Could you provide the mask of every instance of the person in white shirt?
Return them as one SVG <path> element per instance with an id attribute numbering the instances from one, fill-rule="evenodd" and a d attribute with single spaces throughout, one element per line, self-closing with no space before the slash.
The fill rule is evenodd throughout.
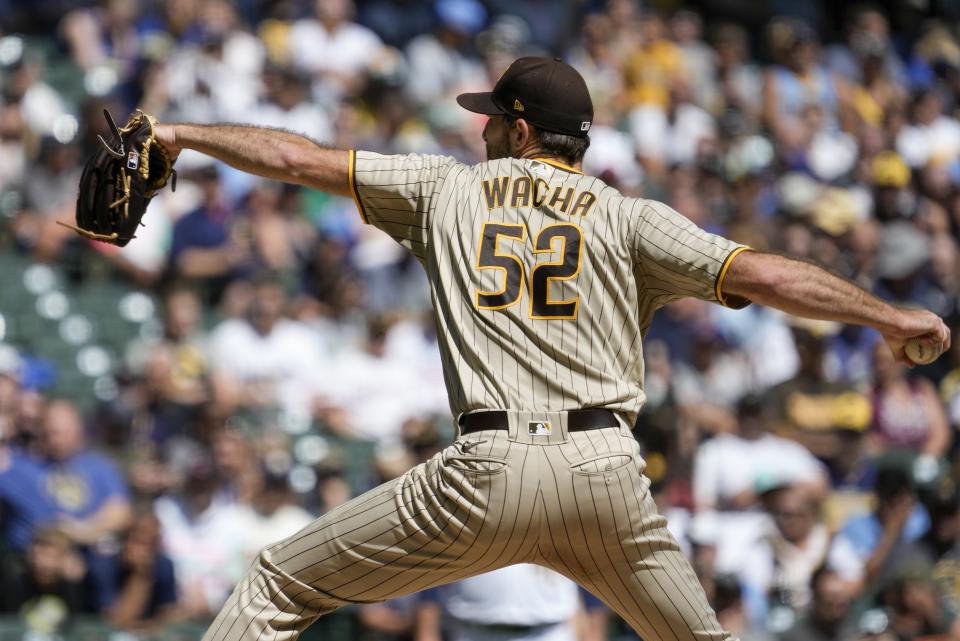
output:
<path id="1" fill-rule="evenodd" d="M 767 520 L 760 507 L 759 496 L 764 490 L 775 487 L 796 486 L 812 497 L 822 497 L 827 487 L 827 475 L 824 466 L 805 448 L 797 442 L 768 433 L 760 397 L 749 395 L 741 400 L 738 409 L 739 432 L 717 435 L 700 446 L 695 456 L 693 474 L 693 489 L 696 514 L 691 526 L 693 538 L 699 543 L 716 546 L 716 572 L 738 572 L 756 541 L 762 535 Z"/>
<path id="2" fill-rule="evenodd" d="M 282 286 L 277 282 L 267 280 L 258 283 L 246 318 L 227 319 L 215 327 L 210 336 L 210 361 L 220 388 L 238 404 L 250 407 L 277 408 L 288 416 L 301 417 L 309 414 L 318 378 L 325 377 L 324 359 L 318 336 L 304 323 L 283 317 L 287 299 Z"/>
<path id="3" fill-rule="evenodd" d="M 319 391 L 319 403 L 324 411 L 335 410 L 338 418 L 327 416 L 327 421 L 331 428 L 342 436 L 375 441 L 384 446 L 399 444 L 402 439 L 402 427 L 407 420 L 441 412 L 443 408 L 437 390 L 437 380 L 429 380 L 421 362 L 411 358 L 406 350 L 388 351 L 387 342 L 390 323 L 382 319 L 372 319 L 365 348 L 343 348 L 332 366 L 333 375 L 326 379 Z"/>
<path id="4" fill-rule="evenodd" d="M 318 142 L 331 142 L 333 138 L 333 126 L 331 117 L 324 109 L 309 99 L 309 79 L 306 74 L 292 67 L 272 66 L 266 69 L 263 75 L 264 85 L 264 99 L 258 104 L 249 108 L 244 115 L 251 122 L 260 125 L 297 131 Z"/>
<path id="5" fill-rule="evenodd" d="M 251 505 L 243 507 L 243 518 L 247 520 L 241 529 L 242 548 L 244 557 L 248 563 L 252 562 L 262 549 L 268 545 L 292 535 L 310 523 L 314 517 L 304 509 L 295 503 L 293 494 L 289 485 L 287 474 L 265 470 L 262 475 L 262 484 Z"/>
<path id="6" fill-rule="evenodd" d="M 810 606 L 812 597 L 811 580 L 815 571 L 824 564 L 830 544 L 830 535 L 825 524 L 818 521 L 818 504 L 803 491 L 794 487 L 783 487 L 772 492 L 764 500 L 770 517 L 761 535 L 755 542 L 739 574 L 749 614 L 756 624 L 761 625 L 765 622 L 771 598 L 797 612 L 802 612 Z"/>
<path id="7" fill-rule="evenodd" d="M 482 4 L 476 0 L 441 0 L 435 4 L 440 23 L 433 33 L 423 34 L 411 40 L 405 49 L 410 68 L 408 91 L 410 96 L 418 105 L 429 106 L 440 102 L 454 94 L 483 85 L 486 81 L 485 69 L 477 57 L 470 52 L 470 43 L 486 22 L 486 12 Z"/>
<path id="8" fill-rule="evenodd" d="M 418 613 L 414 641 L 440 641 L 443 615 L 448 618 L 450 641 L 577 641 L 574 619 L 580 607 L 579 594 L 576 584 L 565 577 L 544 567 L 530 564 L 518 564 L 482 574 L 426 592 Z"/>
<path id="9" fill-rule="evenodd" d="M 960 157 L 960 123 L 944 114 L 942 99 L 933 91 L 927 91 L 920 94 L 914 101 L 912 108 L 912 122 L 899 130 L 896 139 L 896 150 L 912 169 L 921 167 L 933 160 L 948 162 Z"/>
<path id="10" fill-rule="evenodd" d="M 687 165 L 695 163 L 701 147 L 705 141 L 713 141 L 717 136 L 715 119 L 707 112 L 692 101 L 693 88 L 683 80 L 675 79 L 671 88 L 671 101 L 668 110 L 656 104 L 642 104 L 633 109 L 628 116 L 630 131 L 634 138 L 639 156 L 646 161 L 665 166 L 676 164 Z"/>
<path id="11" fill-rule="evenodd" d="M 187 478 L 178 496 L 162 496 L 154 503 L 154 513 L 159 521 L 164 550 L 174 564 L 179 592 L 187 614 L 194 616 L 208 616 L 222 606 L 247 567 L 243 553 L 242 538 L 245 521 L 241 507 L 214 499 L 217 481 L 212 465 L 200 459 L 187 471 Z"/>
<path id="12" fill-rule="evenodd" d="M 374 32 L 363 26 L 350 21 L 355 12 L 352 0 L 315 0 L 315 17 L 301 20 L 295 23 L 289 33 L 288 47 L 291 60 L 294 66 L 313 75 L 342 93 L 348 93 L 351 87 L 384 49 L 383 43 Z"/>
<path id="13" fill-rule="evenodd" d="M 739 428 L 737 433 L 721 434 L 703 443 L 698 450 L 693 470 L 694 500 L 698 510 L 744 511 L 757 509 L 757 488 L 790 485 L 803 485 L 815 496 L 822 495 L 827 481 L 825 468 L 806 448 L 794 441 L 768 433 L 760 397 L 750 394 L 740 400 L 737 411 Z M 730 466 L 729 461 L 737 461 L 738 465 Z"/>

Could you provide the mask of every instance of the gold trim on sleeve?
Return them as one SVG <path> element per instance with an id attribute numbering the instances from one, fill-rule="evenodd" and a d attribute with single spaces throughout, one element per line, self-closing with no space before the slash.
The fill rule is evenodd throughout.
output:
<path id="1" fill-rule="evenodd" d="M 356 185 L 355 171 L 356 155 L 356 151 L 352 149 L 347 153 L 349 154 L 348 169 L 348 182 L 351 194 L 357 207 L 361 219 L 364 224 L 369 224 L 363 205 L 360 199 Z"/>
<path id="2" fill-rule="evenodd" d="M 727 302 L 722 293 L 722 284 L 728 269 L 734 257 L 740 253 L 746 251 L 753 251 L 753 249 L 745 246 L 741 246 L 729 253 L 724 262 L 715 282 L 715 295 L 718 302 L 725 307 L 727 306 Z"/>

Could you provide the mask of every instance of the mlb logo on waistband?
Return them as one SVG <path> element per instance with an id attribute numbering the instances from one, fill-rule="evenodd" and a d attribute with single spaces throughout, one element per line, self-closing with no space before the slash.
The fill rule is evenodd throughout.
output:
<path id="1" fill-rule="evenodd" d="M 136 150 L 131 150 L 128 154 L 127 161 L 126 165 L 128 169 L 134 170 L 138 169 L 139 165 L 139 154 Z"/>
<path id="2" fill-rule="evenodd" d="M 547 436 L 552 433 L 551 423 L 543 421 L 532 421 L 528 423 L 528 435 L 540 435 Z"/>

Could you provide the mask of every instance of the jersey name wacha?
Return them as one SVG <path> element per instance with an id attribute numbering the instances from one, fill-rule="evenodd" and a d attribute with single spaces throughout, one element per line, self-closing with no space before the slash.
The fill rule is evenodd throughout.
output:
<path id="1" fill-rule="evenodd" d="M 540 208 L 545 206 L 566 215 L 583 217 L 587 215 L 597 199 L 596 195 L 588 190 L 578 192 L 572 187 L 561 185 L 552 186 L 542 178 L 500 176 L 482 181 L 482 190 L 487 209 L 491 210 L 507 206 L 513 208 Z"/>

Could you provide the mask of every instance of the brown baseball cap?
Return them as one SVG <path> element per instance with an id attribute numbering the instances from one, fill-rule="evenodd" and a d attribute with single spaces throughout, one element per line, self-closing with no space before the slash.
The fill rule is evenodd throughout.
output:
<path id="1" fill-rule="evenodd" d="M 523 57 L 514 61 L 497 82 L 492 92 L 467 93 L 457 96 L 458 104 L 469 111 L 489 115 L 505 115 L 523 119 L 543 130 L 575 136 L 586 136 L 593 121 L 593 105 L 584 79 L 573 67 L 559 60 L 541 57 Z"/>

